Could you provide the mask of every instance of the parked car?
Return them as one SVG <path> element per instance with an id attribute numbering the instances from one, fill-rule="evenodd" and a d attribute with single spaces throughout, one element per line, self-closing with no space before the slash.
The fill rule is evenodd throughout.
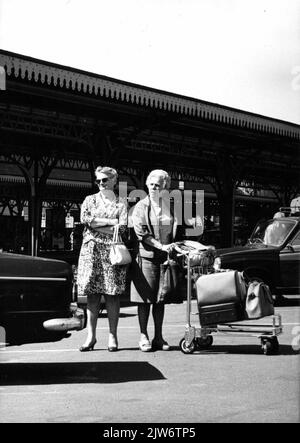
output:
<path id="1" fill-rule="evenodd" d="M 84 317 L 84 312 L 78 308 L 73 296 L 73 275 L 71 265 L 63 261 L 42 258 L 16 254 L 0 252 L 0 324 L 11 336 L 14 332 L 20 335 L 35 331 L 39 333 L 46 330 L 62 333 L 72 329 L 81 329 L 85 326 Z"/>
<path id="2" fill-rule="evenodd" d="M 269 285 L 275 300 L 280 301 L 283 295 L 294 294 L 299 294 L 300 288 L 300 216 L 285 216 L 281 213 L 279 218 L 274 218 L 270 220 L 258 222 L 245 246 L 243 246 L 221 249 L 217 249 L 217 257 L 215 261 L 215 267 L 227 269 L 236 269 L 240 271 L 245 271 L 246 275 L 253 279 L 262 280 Z"/>

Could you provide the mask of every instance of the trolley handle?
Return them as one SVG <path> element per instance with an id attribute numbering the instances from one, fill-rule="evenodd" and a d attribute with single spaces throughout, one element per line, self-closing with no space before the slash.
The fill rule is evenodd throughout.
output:
<path id="1" fill-rule="evenodd" d="M 184 255 L 188 255 L 190 252 L 191 251 L 181 249 L 175 242 L 175 250 L 179 253 L 176 255 L 180 256 Z"/>

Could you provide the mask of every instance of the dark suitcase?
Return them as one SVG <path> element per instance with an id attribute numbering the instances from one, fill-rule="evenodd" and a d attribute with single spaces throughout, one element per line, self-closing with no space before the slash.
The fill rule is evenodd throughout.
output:
<path id="1" fill-rule="evenodd" d="M 243 319 L 243 311 L 241 305 L 238 303 L 230 302 L 232 303 L 226 303 L 214 305 L 204 306 L 198 306 L 199 311 L 200 325 L 202 326 L 215 325 L 230 322 L 238 321 Z"/>

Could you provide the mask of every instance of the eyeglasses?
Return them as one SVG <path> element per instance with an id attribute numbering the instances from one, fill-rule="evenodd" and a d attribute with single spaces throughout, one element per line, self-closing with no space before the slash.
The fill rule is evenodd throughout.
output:
<path id="1" fill-rule="evenodd" d="M 95 180 L 95 182 L 98 186 L 100 183 L 106 183 L 108 180 L 108 178 L 102 178 L 104 179 L 99 179 Z"/>
<path id="2" fill-rule="evenodd" d="M 149 183 L 149 186 L 156 189 L 160 189 L 162 185 L 159 183 Z"/>

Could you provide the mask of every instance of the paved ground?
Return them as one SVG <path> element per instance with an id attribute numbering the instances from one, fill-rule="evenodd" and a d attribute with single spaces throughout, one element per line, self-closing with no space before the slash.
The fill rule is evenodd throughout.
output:
<path id="1" fill-rule="evenodd" d="M 300 376 L 299 350 L 300 346 L 300 308 L 295 299 L 290 306 L 276 308 L 276 312 L 281 314 L 285 332 L 279 336 L 280 355 L 264 356 L 258 338 L 215 335 L 213 345 L 210 350 L 187 355 L 180 352 L 178 344 L 184 333 L 186 318 L 185 312 L 186 304 L 167 306 L 164 331 L 165 335 L 172 347 L 170 352 L 143 353 L 137 349 L 138 327 L 135 307 L 122 308 L 119 326 L 119 353 L 110 353 L 106 351 L 107 335 L 107 319 L 104 313 L 100 316 L 98 324 L 98 342 L 93 352 L 79 353 L 77 349 L 85 338 L 85 331 L 74 332 L 68 337 L 56 342 L 30 343 L 0 349 L 0 422 L 40 422 L 157 423 L 248 422 L 299 422 Z M 194 313 L 191 317 L 193 325 L 199 326 L 198 316 Z M 194 305 L 192 311 L 197 311 Z"/>

